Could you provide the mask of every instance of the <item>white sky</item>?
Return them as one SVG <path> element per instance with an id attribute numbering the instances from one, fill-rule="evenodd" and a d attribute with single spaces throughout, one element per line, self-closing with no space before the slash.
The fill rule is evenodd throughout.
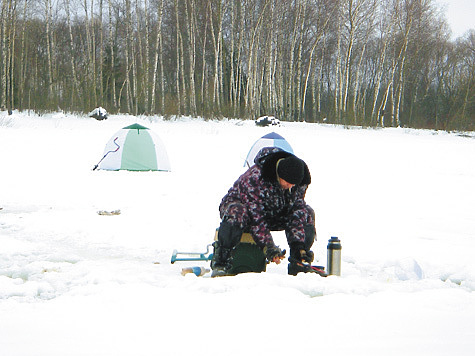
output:
<path id="1" fill-rule="evenodd" d="M 448 22 L 451 28 L 452 32 L 452 38 L 455 39 L 463 35 L 467 30 L 471 29 L 475 29 L 475 0 L 436 0 L 436 2 L 442 5 L 446 5 L 446 10 L 445 15 Z"/>

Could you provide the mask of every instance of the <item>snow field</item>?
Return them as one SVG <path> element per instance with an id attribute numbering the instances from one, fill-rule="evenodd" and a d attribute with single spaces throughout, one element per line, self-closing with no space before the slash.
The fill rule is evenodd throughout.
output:
<path id="1" fill-rule="evenodd" d="M 475 345 L 475 218 L 475 141 L 473 135 L 402 129 L 365 130 L 301 123 L 282 123 L 281 127 L 259 128 L 251 121 L 208 121 L 186 118 L 171 120 L 115 115 L 104 121 L 61 113 L 39 116 L 16 112 L 11 116 L 0 112 L 0 268 L 0 348 L 2 355 L 217 355 L 268 354 L 272 344 L 281 353 L 307 352 L 329 355 L 472 355 Z M 269 265 L 266 273 L 215 279 L 180 274 L 181 268 L 207 263 L 170 262 L 172 250 L 204 252 L 219 224 L 218 205 L 223 195 L 241 173 L 248 150 L 259 137 L 274 130 L 291 144 L 296 154 L 308 163 L 313 177 L 306 200 L 316 210 L 318 240 L 313 247 L 319 264 L 326 265 L 326 242 L 333 235 L 342 240 L 342 276 L 323 278 L 313 275 L 287 276 L 285 264 Z M 100 160 L 105 143 L 116 130 L 136 122 L 154 130 L 166 145 L 173 172 L 118 172 L 92 171 L 92 167 Z M 99 216 L 96 211 L 121 209 L 120 216 Z M 283 233 L 274 233 L 276 243 L 287 249 Z"/>

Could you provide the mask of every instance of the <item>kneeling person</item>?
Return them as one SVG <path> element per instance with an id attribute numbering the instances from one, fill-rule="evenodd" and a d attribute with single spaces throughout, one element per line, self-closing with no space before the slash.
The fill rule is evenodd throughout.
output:
<path id="1" fill-rule="evenodd" d="M 221 222 L 218 232 L 218 240 L 215 244 L 215 251 L 211 264 L 212 276 L 229 275 L 232 268 L 232 251 L 239 242 L 244 231 L 250 233 L 257 246 L 261 248 L 269 262 L 279 263 L 284 259 L 285 251 L 276 246 L 270 231 L 285 231 L 287 240 L 290 250 L 288 273 L 293 275 L 306 270 L 302 266 L 302 261 L 309 263 L 313 261 L 313 253 L 311 249 L 316 236 L 314 211 L 305 201 L 305 194 L 311 179 L 309 169 L 304 161 L 292 154 L 275 147 L 265 147 L 259 152 L 254 160 L 255 164 L 239 177 L 223 198 L 219 207 Z"/>

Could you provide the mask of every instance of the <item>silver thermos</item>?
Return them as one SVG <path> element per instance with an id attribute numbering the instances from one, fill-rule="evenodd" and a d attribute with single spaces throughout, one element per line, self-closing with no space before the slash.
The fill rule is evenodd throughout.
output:
<path id="1" fill-rule="evenodd" d="M 327 250 L 327 270 L 329 275 L 333 275 L 340 276 L 341 274 L 341 250 L 342 246 L 338 237 L 333 237 L 328 241 Z"/>

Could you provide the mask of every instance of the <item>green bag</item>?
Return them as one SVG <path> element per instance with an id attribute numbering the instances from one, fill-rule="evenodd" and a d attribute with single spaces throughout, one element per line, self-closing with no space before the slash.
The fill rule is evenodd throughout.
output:
<path id="1" fill-rule="evenodd" d="M 244 233 L 241 238 L 241 242 L 237 244 L 233 251 L 232 268 L 229 272 L 232 274 L 237 274 L 241 273 L 254 272 L 258 273 L 266 271 L 266 258 L 261 248 L 256 245 L 249 233 Z"/>

